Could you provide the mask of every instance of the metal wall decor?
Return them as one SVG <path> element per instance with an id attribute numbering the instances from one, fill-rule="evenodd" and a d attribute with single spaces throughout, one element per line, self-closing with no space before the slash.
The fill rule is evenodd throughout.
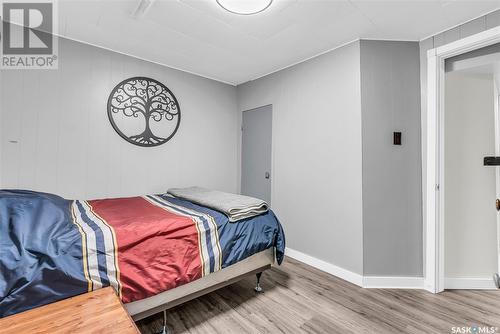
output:
<path id="1" fill-rule="evenodd" d="M 123 138 L 129 142 L 136 145 L 145 147 L 156 146 L 163 144 L 172 138 L 178 129 L 180 123 L 181 115 L 179 104 L 172 92 L 164 85 L 156 80 L 145 77 L 134 77 L 122 81 L 113 89 L 108 99 L 107 111 L 110 122 L 116 132 Z"/>

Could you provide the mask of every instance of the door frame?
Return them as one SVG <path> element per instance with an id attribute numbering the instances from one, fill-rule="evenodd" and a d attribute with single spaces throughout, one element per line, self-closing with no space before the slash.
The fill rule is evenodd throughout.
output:
<path id="1" fill-rule="evenodd" d="M 500 26 L 485 31 L 427 51 L 427 109 L 423 115 L 422 138 L 426 138 L 426 146 L 422 146 L 424 161 L 422 168 L 426 171 L 426 177 L 423 181 L 424 208 L 423 216 L 424 220 L 424 288 L 433 293 L 438 293 L 444 290 L 444 200 L 446 188 L 444 182 L 444 117 L 445 59 L 452 57 L 500 42 Z"/>
<path id="2" fill-rule="evenodd" d="M 243 161 L 242 156 L 243 142 L 243 138 L 242 134 L 243 130 L 243 113 L 266 107 L 271 107 L 271 118 L 272 122 L 271 127 L 271 171 L 270 169 L 271 192 L 270 197 L 271 203 L 267 203 L 272 206 L 274 202 L 274 168 L 275 164 L 274 160 L 275 154 L 275 149 L 274 142 L 275 144 L 274 117 L 274 105 L 271 103 L 269 103 L 242 110 L 239 115 L 239 121 L 240 125 L 239 134 L 239 142 L 238 157 L 239 161 L 238 182 L 238 193 L 241 193 L 242 173 Z"/>
<path id="3" fill-rule="evenodd" d="M 495 156 L 500 156 L 500 134 L 499 130 L 500 114 L 500 105 L 499 101 L 500 97 L 500 93 L 496 78 L 494 78 L 494 92 L 495 96 L 494 105 L 494 113 L 495 135 Z M 496 225 L 497 229 L 496 233 L 497 235 L 497 274 L 500 274 L 500 213 L 497 209 Z M 500 168 L 495 166 L 495 181 L 496 199 L 500 199 Z"/>

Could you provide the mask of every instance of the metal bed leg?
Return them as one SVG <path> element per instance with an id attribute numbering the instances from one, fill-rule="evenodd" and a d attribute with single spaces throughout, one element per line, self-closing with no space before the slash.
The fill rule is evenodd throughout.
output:
<path id="1" fill-rule="evenodd" d="M 260 279 L 262 275 L 262 272 L 258 273 L 257 272 L 256 277 L 257 278 L 256 287 L 254 289 L 256 292 L 261 293 L 263 292 L 263 290 L 261 286 L 260 285 Z"/>
<path id="2" fill-rule="evenodd" d="M 169 331 L 167 325 L 167 319 L 166 310 L 164 310 L 163 313 L 163 327 L 161 331 L 160 330 L 159 334 L 169 334 Z"/>

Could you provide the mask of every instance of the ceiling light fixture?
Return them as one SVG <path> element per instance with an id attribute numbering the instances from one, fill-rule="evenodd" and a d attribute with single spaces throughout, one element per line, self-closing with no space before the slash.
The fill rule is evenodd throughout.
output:
<path id="1" fill-rule="evenodd" d="M 258 13 L 263 11 L 269 7 L 272 4 L 273 0 L 216 0 L 219 5 L 226 10 L 232 13 L 242 15 L 250 15 Z"/>

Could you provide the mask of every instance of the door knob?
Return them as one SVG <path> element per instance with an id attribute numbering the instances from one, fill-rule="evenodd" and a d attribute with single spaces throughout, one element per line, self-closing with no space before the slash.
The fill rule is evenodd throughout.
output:
<path id="1" fill-rule="evenodd" d="M 269 172 L 265 172 L 265 178 L 268 179 L 270 178 L 270 173 Z"/>
<path id="2" fill-rule="evenodd" d="M 497 211 L 500 211 L 500 199 L 496 199 L 496 207 Z"/>

